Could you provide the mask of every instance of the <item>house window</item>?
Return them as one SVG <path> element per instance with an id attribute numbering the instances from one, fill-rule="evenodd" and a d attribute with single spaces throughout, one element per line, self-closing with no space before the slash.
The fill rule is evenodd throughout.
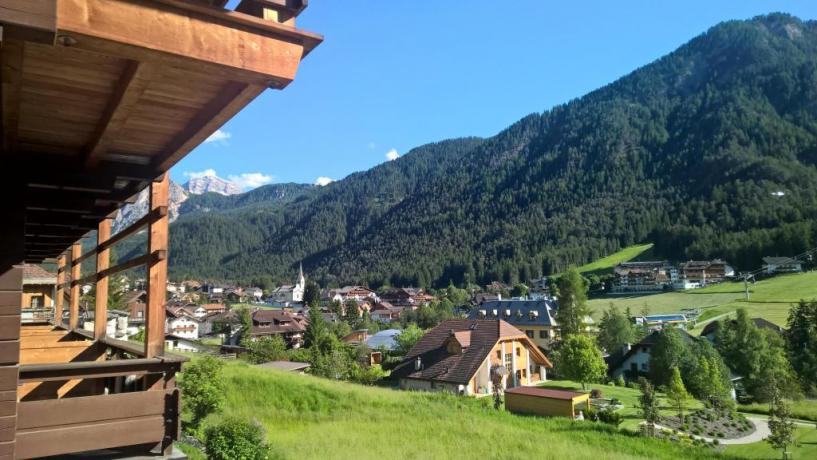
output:
<path id="1" fill-rule="evenodd" d="M 502 356 L 501 355 L 501 351 L 499 350 L 498 349 L 496 353 L 497 357 L 497 360 L 500 360 Z"/>
<path id="2" fill-rule="evenodd" d="M 539 338 L 545 339 L 543 338 L 548 338 L 547 331 L 545 330 L 540 330 L 539 333 Z"/>
<path id="3" fill-rule="evenodd" d="M 526 330 L 526 335 L 530 338 L 534 338 L 534 331 L 530 330 Z"/>
<path id="4" fill-rule="evenodd" d="M 505 354 L 505 359 L 504 363 L 507 368 L 508 368 L 512 367 L 513 357 L 512 353 L 507 353 L 509 354 Z"/>
<path id="5" fill-rule="evenodd" d="M 646 363 L 641 363 L 641 370 L 643 371 L 647 371 L 648 369 L 648 364 Z"/>
<path id="6" fill-rule="evenodd" d="M 521 357 L 521 347 L 517 347 L 516 350 L 516 355 L 519 357 Z"/>
<path id="7" fill-rule="evenodd" d="M 641 352 L 643 353 L 647 353 L 648 351 L 647 347 L 642 347 Z"/>

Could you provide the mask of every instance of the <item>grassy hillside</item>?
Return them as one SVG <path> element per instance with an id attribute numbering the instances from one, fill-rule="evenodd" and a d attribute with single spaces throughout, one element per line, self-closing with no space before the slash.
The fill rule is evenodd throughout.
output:
<path id="1" fill-rule="evenodd" d="M 634 314 L 640 312 L 646 305 L 651 313 L 677 312 L 683 308 L 700 308 L 704 320 L 733 312 L 742 307 L 747 309 L 751 317 L 762 317 L 781 326 L 785 326 L 791 304 L 803 299 L 809 300 L 817 298 L 817 270 L 807 273 L 784 275 L 766 279 L 750 285 L 750 301 L 745 300 L 743 282 L 724 283 L 706 288 L 688 291 L 626 297 L 592 299 L 589 303 L 594 317 L 598 318 L 603 310 L 612 303 L 622 308 L 629 307 Z"/>
<path id="2" fill-rule="evenodd" d="M 653 243 L 646 243 L 627 247 L 615 253 L 587 264 L 583 265 L 578 268 L 579 272 L 586 275 L 595 274 L 601 274 L 611 272 L 614 267 L 619 264 L 625 262 L 635 259 L 642 255 L 647 253 L 653 247 Z"/>
<path id="3" fill-rule="evenodd" d="M 576 423 L 567 420 L 517 416 L 491 409 L 489 399 L 478 400 L 442 394 L 415 393 L 368 387 L 254 368 L 238 362 L 229 364 L 225 370 L 227 389 L 226 414 L 256 419 L 266 427 L 269 440 L 284 458 L 300 459 L 323 458 L 343 459 L 398 458 L 418 459 L 489 458 L 513 458 L 698 459 L 718 457 L 712 451 L 685 447 L 614 431 L 600 424 Z M 212 423 L 218 416 L 211 416 L 206 423 Z"/>

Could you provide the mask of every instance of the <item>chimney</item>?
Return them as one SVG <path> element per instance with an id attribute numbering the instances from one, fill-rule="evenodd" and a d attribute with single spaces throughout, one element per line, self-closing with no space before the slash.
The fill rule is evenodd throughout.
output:
<path id="1" fill-rule="evenodd" d="M 625 354 L 631 350 L 631 344 L 627 343 L 622 346 L 622 354 Z"/>
<path id="2" fill-rule="evenodd" d="M 414 364 L 415 371 L 419 371 L 422 370 L 422 361 L 420 356 L 418 356 L 415 361 L 415 366 Z"/>

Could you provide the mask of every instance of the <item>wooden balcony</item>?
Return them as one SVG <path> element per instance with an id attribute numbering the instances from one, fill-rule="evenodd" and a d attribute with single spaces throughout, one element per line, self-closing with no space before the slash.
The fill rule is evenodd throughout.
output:
<path id="1" fill-rule="evenodd" d="M 179 431 L 179 395 L 174 380 L 183 360 L 163 353 L 168 250 L 168 170 L 266 89 L 283 89 L 294 79 L 301 61 L 323 38 L 295 27 L 296 18 L 306 5 L 306 0 L 242 0 L 234 12 L 224 8 L 227 0 L 0 0 L 0 78 L 0 124 L 0 195 L 13 198 L 0 201 L 0 373 L 0 460 L 72 454 L 77 458 L 87 458 L 86 450 L 113 449 L 166 455 Z M 114 274 L 144 266 L 147 282 L 144 347 L 106 338 L 105 321 L 97 321 L 93 333 L 78 331 L 80 284 L 95 283 L 94 318 L 107 318 L 108 279 Z M 55 311 L 22 311 L 22 262 L 59 264 Z M 126 230 L 112 235 L 110 225 L 118 209 L 147 187 L 150 191 L 149 214 Z M 148 234 L 147 252 L 111 266 L 110 253 L 115 244 L 143 229 Z M 79 240 L 96 230 L 96 246 L 83 254 Z M 95 270 L 83 277 L 82 263 L 96 259 Z M 63 310 L 68 312 L 67 324 L 63 324 Z"/>
<path id="2" fill-rule="evenodd" d="M 126 449 L 128 453 L 165 454 L 179 434 L 179 391 L 175 386 L 175 376 L 185 358 L 169 355 L 144 359 L 142 348 L 130 343 L 105 338 L 93 341 L 91 333 L 72 331 L 49 325 L 26 325 L 20 330 L 20 353 L 19 382 L 16 391 L 17 409 L 15 458 L 30 458 L 109 449 Z"/>

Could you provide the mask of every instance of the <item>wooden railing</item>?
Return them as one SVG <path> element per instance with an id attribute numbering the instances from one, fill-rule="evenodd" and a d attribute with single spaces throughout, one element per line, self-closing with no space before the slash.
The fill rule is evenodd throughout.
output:
<path id="1" fill-rule="evenodd" d="M 163 353 L 167 272 L 168 207 L 169 178 L 166 173 L 150 184 L 150 205 L 148 214 L 111 237 L 111 224 L 115 215 L 109 215 L 99 223 L 97 231 L 97 244 L 83 255 L 81 243 L 74 243 L 69 250 L 58 257 L 58 281 L 55 314 L 55 324 L 62 324 L 65 293 L 68 292 L 69 316 L 67 328 L 73 330 L 79 327 L 79 301 L 81 285 L 95 282 L 94 339 L 105 338 L 106 331 L 108 294 L 108 281 L 110 277 L 123 271 L 143 266 L 147 268 L 147 299 L 144 355 L 149 358 Z M 118 243 L 146 228 L 148 233 L 148 249 L 146 253 L 110 267 L 110 250 Z M 81 277 L 82 262 L 96 256 L 96 270 L 92 273 Z"/>
<path id="2" fill-rule="evenodd" d="M 27 458 L 65 454 L 104 449 L 126 449 L 132 453 L 167 454 L 180 434 L 179 393 L 175 386 L 175 377 L 186 358 L 167 354 L 160 357 L 145 358 L 143 348 L 134 344 L 104 337 L 93 341 L 93 333 L 80 330 L 68 331 L 58 327 L 33 326 L 22 328 L 21 337 L 16 437 L 16 458 Z"/>

